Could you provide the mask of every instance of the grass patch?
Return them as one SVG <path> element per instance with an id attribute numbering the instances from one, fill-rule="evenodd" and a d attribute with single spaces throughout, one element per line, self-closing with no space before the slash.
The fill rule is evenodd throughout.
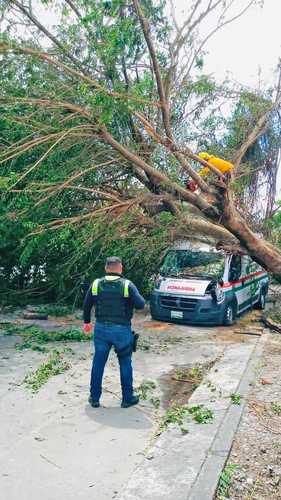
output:
<path id="1" fill-rule="evenodd" d="M 39 390 L 51 377 L 62 373 L 70 368 L 70 364 L 66 361 L 63 360 L 63 354 L 58 351 L 53 351 L 53 352 L 47 360 L 47 361 L 41 364 L 35 371 L 31 372 L 25 376 L 24 381 L 25 385 L 29 388 L 34 392 L 38 392 Z"/>
<path id="2" fill-rule="evenodd" d="M 230 498 L 230 488 L 233 476 L 239 465 L 230 463 L 226 465 L 220 476 L 217 491 L 216 499 L 218 500 L 222 500 L 226 498 Z"/>
<path id="3" fill-rule="evenodd" d="M 233 394 L 230 395 L 230 397 L 232 404 L 239 405 L 241 404 L 241 395 L 233 393 Z"/>

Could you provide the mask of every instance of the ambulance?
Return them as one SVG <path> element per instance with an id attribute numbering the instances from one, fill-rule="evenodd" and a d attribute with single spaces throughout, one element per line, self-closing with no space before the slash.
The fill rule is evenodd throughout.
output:
<path id="1" fill-rule="evenodd" d="M 247 255 L 230 255 L 216 249 L 215 244 L 201 241 L 182 241 L 177 244 L 165 254 L 150 302 L 151 317 L 158 320 L 207 325 L 219 324 L 224 325 L 232 325 L 238 315 L 250 308 L 255 307 L 264 310 L 269 283 L 269 278 L 267 272 Z"/>

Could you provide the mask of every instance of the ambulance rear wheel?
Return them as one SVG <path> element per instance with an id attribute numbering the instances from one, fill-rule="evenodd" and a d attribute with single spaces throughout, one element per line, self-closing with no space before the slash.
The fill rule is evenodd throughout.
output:
<path id="1" fill-rule="evenodd" d="M 233 303 L 227 304 L 225 310 L 223 324 L 227 326 L 230 326 L 234 324 L 236 315 L 236 309 L 234 304 Z"/>

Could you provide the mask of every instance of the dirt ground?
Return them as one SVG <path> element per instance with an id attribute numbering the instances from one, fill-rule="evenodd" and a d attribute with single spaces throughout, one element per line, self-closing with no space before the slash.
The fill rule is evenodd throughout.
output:
<path id="1" fill-rule="evenodd" d="M 267 331 L 263 339 L 264 345 L 263 355 L 258 367 L 251 391 L 247 399 L 246 407 L 229 457 L 228 464 L 236 464 L 237 468 L 232 479 L 229 498 L 236 500 L 255 500 L 270 499 L 274 500 L 281 499 L 281 335 Z"/>

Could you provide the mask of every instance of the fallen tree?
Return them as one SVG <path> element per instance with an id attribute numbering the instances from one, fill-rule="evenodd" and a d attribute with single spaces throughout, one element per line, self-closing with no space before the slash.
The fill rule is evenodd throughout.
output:
<path id="1" fill-rule="evenodd" d="M 222 95 L 231 100 L 238 91 L 219 87 L 205 75 L 194 76 L 194 69 L 202 66 L 203 50 L 210 37 L 227 24 L 234 21 L 255 3 L 250 0 L 245 8 L 227 17 L 235 2 L 222 0 L 194 3 L 185 21 L 180 27 L 175 17 L 173 26 L 165 17 L 162 3 L 131 1 L 99 2 L 91 3 L 81 0 L 78 6 L 66 1 L 63 15 L 67 26 L 58 25 L 56 35 L 42 24 L 32 10 L 19 0 L 12 0 L 5 4 L 7 24 L 16 15 L 37 35 L 35 39 L 21 41 L 9 31 L 1 43 L 0 50 L 3 55 L 2 79 L 6 78 L 11 66 L 16 86 L 5 88 L 0 100 L 3 115 L 30 133 L 1 147 L 1 161 L 5 169 L 3 190 L 6 198 L 28 196 L 30 200 L 26 209 L 11 211 L 7 216 L 17 218 L 28 211 L 35 220 L 31 234 L 90 221 L 94 218 L 107 214 L 109 220 L 133 209 L 153 220 L 153 214 L 168 210 L 175 218 L 175 233 L 183 235 L 193 232 L 214 236 L 229 248 L 238 244 L 267 270 L 281 278 L 281 255 L 278 249 L 254 233 L 237 205 L 234 191 L 235 175 L 248 150 L 265 131 L 270 118 L 280 105 L 280 75 L 272 99 L 267 95 L 254 95 L 256 106 L 253 118 L 242 131 L 240 146 L 227 154 L 234 167 L 231 176 L 227 178 L 215 167 L 194 153 L 187 141 L 192 134 L 193 120 L 197 113 L 213 112 L 211 101 L 218 102 Z M 216 25 L 202 40 L 196 33 L 198 26 L 211 15 L 216 15 Z M 192 192 L 185 187 L 188 177 L 195 181 L 201 191 Z M 208 167 L 212 174 L 206 179 L 198 175 L 198 165 Z M 36 216 L 44 206 L 50 207 L 50 220 Z M 48 181 L 52 169 L 60 170 L 63 162 L 67 163 L 65 170 Z M 57 200 L 63 195 L 67 210 L 58 209 Z M 71 156 L 74 148 L 79 149 L 76 156 Z M 34 162 L 34 151 L 40 151 Z M 44 50 L 47 41 L 51 48 Z"/>

